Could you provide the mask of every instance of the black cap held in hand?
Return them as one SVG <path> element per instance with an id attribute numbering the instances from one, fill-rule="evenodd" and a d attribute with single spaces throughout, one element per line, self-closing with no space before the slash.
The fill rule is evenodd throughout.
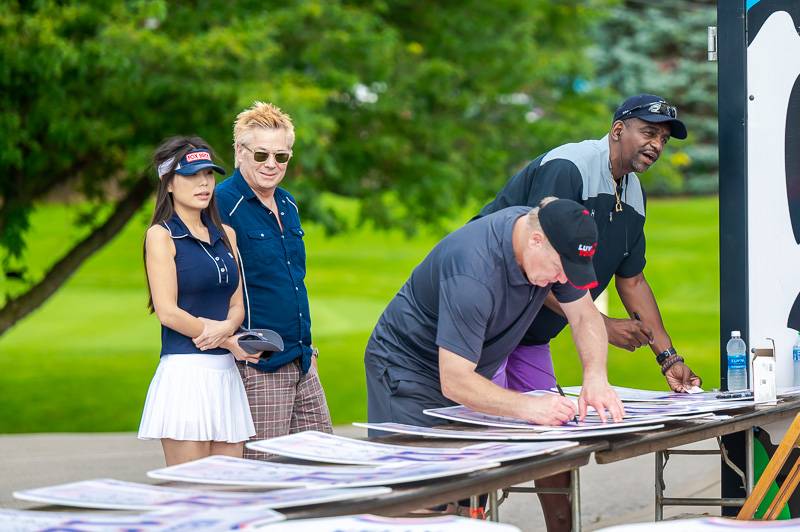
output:
<path id="1" fill-rule="evenodd" d="M 565 274 L 570 284 L 580 289 L 591 289 L 598 285 L 592 262 L 597 246 L 598 234 L 596 225 L 588 210 L 575 201 L 564 199 L 557 199 L 540 208 L 538 215 L 540 223 L 545 235 L 552 246 L 559 254 Z"/>

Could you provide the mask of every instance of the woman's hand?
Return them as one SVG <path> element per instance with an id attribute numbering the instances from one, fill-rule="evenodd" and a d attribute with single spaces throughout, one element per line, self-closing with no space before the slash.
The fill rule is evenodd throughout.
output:
<path id="1" fill-rule="evenodd" d="M 195 338 L 193 338 L 193 342 L 200 351 L 216 348 L 221 346 L 223 342 L 235 332 L 237 327 L 227 320 L 219 321 L 200 317 L 199 320 L 203 323 L 204 327 L 203 332 Z"/>
<path id="2" fill-rule="evenodd" d="M 241 335 L 241 334 L 233 336 L 230 336 L 224 340 L 220 346 L 230 351 L 236 360 L 254 363 L 258 363 L 260 358 L 261 352 L 253 354 L 244 351 L 238 343 L 238 339 Z"/>

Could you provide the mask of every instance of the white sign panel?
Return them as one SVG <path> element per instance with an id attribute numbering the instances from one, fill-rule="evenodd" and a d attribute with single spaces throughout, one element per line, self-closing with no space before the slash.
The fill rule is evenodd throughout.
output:
<path id="1" fill-rule="evenodd" d="M 749 332 L 748 339 L 751 347 L 771 347 L 767 338 L 775 339 L 777 387 L 793 386 L 791 351 L 799 328 L 796 301 L 800 298 L 800 277 L 798 270 L 800 259 L 800 152 L 800 37 L 791 15 L 785 11 L 776 11 L 769 15 L 747 48 L 747 220 Z M 721 331 L 726 337 L 731 331 Z"/>

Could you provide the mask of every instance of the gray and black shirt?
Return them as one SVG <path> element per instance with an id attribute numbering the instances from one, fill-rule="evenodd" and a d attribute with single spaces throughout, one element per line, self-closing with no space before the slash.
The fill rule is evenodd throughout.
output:
<path id="1" fill-rule="evenodd" d="M 590 291 L 594 299 L 606 288 L 613 276 L 632 277 L 643 271 L 645 264 L 645 241 L 644 230 L 646 198 L 636 173 L 630 173 L 623 177 L 617 187 L 609 167 L 609 145 L 607 136 L 600 139 L 562 145 L 538 157 L 510 179 L 494 200 L 484 207 L 474 220 L 514 205 L 537 206 L 542 199 L 549 196 L 573 200 L 583 204 L 594 218 L 597 225 L 599 238 L 597 251 L 592 260 L 599 285 Z M 538 345 L 547 343 L 559 333 L 567 323 L 566 319 L 545 307 L 539 313 L 520 343 L 524 345 Z M 620 197 L 623 212 L 615 212 L 616 199 L 615 186 Z"/>
<path id="2" fill-rule="evenodd" d="M 512 244 L 513 227 L 516 221 L 531 210 L 527 207 L 517 206 L 505 209 L 470 223 L 445 237 L 414 270 L 409 278 L 383 312 L 367 344 L 366 357 L 379 357 L 387 368 L 392 381 L 411 381 L 436 389 L 440 388 L 438 348 L 442 347 L 476 364 L 476 372 L 490 379 L 502 362 L 519 343 L 540 310 L 550 288 L 561 303 L 573 302 L 587 293 L 570 285 L 557 283 L 543 287 L 531 285 L 516 260 Z"/>

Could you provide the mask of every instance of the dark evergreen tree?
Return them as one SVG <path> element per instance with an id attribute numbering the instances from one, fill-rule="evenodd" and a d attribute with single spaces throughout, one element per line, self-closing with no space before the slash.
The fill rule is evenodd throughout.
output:
<path id="1" fill-rule="evenodd" d="M 642 176 L 650 194 L 685 193 L 716 193 L 718 180 L 717 123 L 717 63 L 707 61 L 707 27 L 716 25 L 716 2 L 712 0 L 627 0 L 611 10 L 609 17 L 596 27 L 593 36 L 596 44 L 592 49 L 598 85 L 614 88 L 619 100 L 608 103 L 611 109 L 625 96 L 645 92 L 661 95 L 679 107 L 680 118 L 688 125 L 689 137 L 686 141 L 673 141 L 664 159 Z"/>

